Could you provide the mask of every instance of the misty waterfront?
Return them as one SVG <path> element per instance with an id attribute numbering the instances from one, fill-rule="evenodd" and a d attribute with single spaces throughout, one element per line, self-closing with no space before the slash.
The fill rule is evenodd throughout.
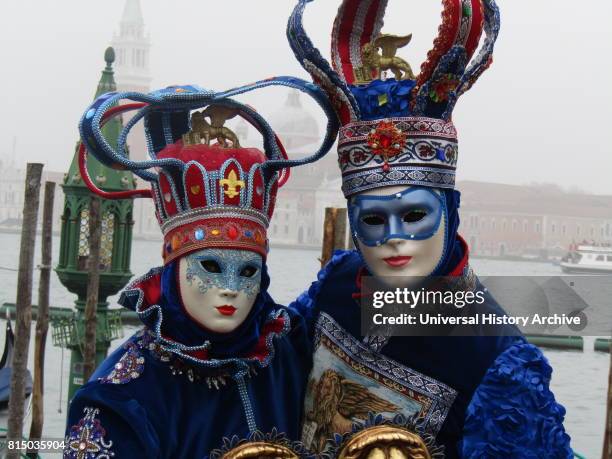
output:
<path id="1" fill-rule="evenodd" d="M 567 410 L 565 426 L 571 436 L 574 449 L 589 458 L 600 457 L 603 440 L 609 361 L 609 354 L 593 352 L 593 339 L 585 338 L 585 352 L 544 350 L 554 369 L 552 387 L 557 399 Z M 319 267 L 319 251 L 291 249 L 273 247 L 268 260 L 268 264 L 272 280 L 271 293 L 279 303 L 286 304 L 306 289 L 315 278 Z M 50 331 L 47 346 L 45 373 L 45 415 L 44 438 L 62 437 L 66 412 L 66 398 L 70 353 L 52 346 Z M 16 268 L 18 262 L 19 234 L 0 234 L 0 303 L 15 301 L 17 273 L 3 268 Z M 551 264 L 474 259 L 471 264 L 479 275 L 559 275 L 559 268 Z M 150 268 L 161 264 L 160 242 L 135 240 L 132 249 L 132 272 L 136 275 L 144 274 Z M 60 283 L 54 273 L 52 277 L 51 306 L 72 307 L 74 298 Z M 53 237 L 53 260 L 56 265 L 59 246 L 59 237 Z M 33 300 L 36 304 L 38 272 L 34 276 Z M 4 343 L 4 319 L 0 325 L 0 341 Z M 126 327 L 124 333 L 126 338 L 135 331 L 135 327 Z M 38 239 L 35 264 L 39 264 L 39 241 Z M 113 348 L 120 346 L 122 340 L 113 341 Z M 28 432 L 30 419 L 24 431 Z M 32 363 L 33 352 L 31 348 L 30 359 Z M 112 306 L 117 298 L 111 298 Z"/>

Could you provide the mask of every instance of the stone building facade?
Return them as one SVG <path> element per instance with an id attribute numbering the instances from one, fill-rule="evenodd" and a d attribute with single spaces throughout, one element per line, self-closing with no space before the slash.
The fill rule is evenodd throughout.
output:
<path id="1" fill-rule="evenodd" d="M 500 257 L 516 256 L 534 258 L 559 257 L 566 253 L 571 244 L 586 242 L 600 244 L 612 241 L 612 196 L 606 196 L 567 192 L 553 185 L 535 185 L 527 186 L 507 185 L 478 182 L 459 182 L 458 187 L 462 192 L 461 223 L 460 232 L 469 244 L 474 255 Z"/>

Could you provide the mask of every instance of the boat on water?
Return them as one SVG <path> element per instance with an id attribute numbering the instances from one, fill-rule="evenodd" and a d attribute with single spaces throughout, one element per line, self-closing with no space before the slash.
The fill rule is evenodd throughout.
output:
<path id="1" fill-rule="evenodd" d="M 582 274 L 612 274 L 612 246 L 578 245 L 563 258 L 560 263 L 561 268 L 565 273 Z"/>
<path id="2" fill-rule="evenodd" d="M 7 316 L 4 351 L 0 360 L 0 438 L 6 435 L 6 431 L 5 427 L 7 422 L 9 397 L 10 393 L 10 385 L 12 370 L 12 366 L 14 351 L 14 342 L 15 338 L 10 320 Z M 30 412 L 32 388 L 33 386 L 31 372 L 28 370 L 26 374 L 25 388 L 26 392 L 26 398 L 24 402 L 24 412 L 27 416 Z"/>

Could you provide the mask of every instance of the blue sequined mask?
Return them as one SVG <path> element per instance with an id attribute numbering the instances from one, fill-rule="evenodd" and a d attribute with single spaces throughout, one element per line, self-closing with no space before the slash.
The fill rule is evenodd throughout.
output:
<path id="1" fill-rule="evenodd" d="M 187 255 L 187 263 L 186 278 L 189 283 L 197 282 L 199 290 L 204 295 L 211 287 L 237 292 L 245 292 L 249 298 L 256 295 L 260 289 L 262 270 L 262 257 L 254 252 L 239 250 L 230 250 L 206 249 Z"/>
<path id="2" fill-rule="evenodd" d="M 428 188 L 409 188 L 402 192 L 387 196 L 375 196 L 361 195 L 352 199 L 349 206 L 349 210 L 352 230 L 357 238 L 365 245 L 371 247 L 380 246 L 392 239 L 425 240 L 431 238 L 439 229 L 445 210 L 445 202 L 443 196 Z"/>

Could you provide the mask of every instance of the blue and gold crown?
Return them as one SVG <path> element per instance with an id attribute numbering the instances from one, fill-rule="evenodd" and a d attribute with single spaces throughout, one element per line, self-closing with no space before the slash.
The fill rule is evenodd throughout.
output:
<path id="1" fill-rule="evenodd" d="M 288 23 L 288 38 L 296 57 L 313 78 L 328 94 L 341 121 L 338 150 L 344 193 L 346 197 L 371 189 L 394 185 L 413 185 L 443 188 L 454 188 L 458 154 L 457 133 L 451 119 L 457 99 L 469 89 L 492 62 L 492 53 L 499 29 L 499 11 L 494 0 L 443 0 L 442 24 L 432 49 L 421 67 L 420 74 L 415 76 L 410 65 L 395 52 L 410 42 L 412 35 L 394 36 L 381 33 L 388 0 L 343 0 L 333 27 L 331 65 L 325 60 L 306 34 L 302 24 L 304 9 L 311 0 L 299 0 Z M 473 59 L 484 31 L 486 36 L 477 56 Z"/>
<path id="2" fill-rule="evenodd" d="M 288 179 L 290 168 L 315 161 L 331 150 L 338 132 L 337 118 L 324 92 L 314 84 L 290 77 L 277 77 L 218 94 L 195 86 L 174 86 L 148 94 L 130 93 L 109 93 L 98 98 L 86 111 L 80 123 L 81 143 L 79 162 L 81 175 L 91 191 L 106 198 L 115 199 L 146 197 L 154 199 L 157 217 L 164 237 L 163 258 L 168 263 L 191 252 L 207 248 L 228 248 L 254 251 L 266 257 L 268 248 L 267 231 L 273 212 L 277 191 Z M 301 160 L 289 160 L 280 141 L 266 121 L 252 108 L 234 101 L 231 97 L 269 85 L 279 85 L 301 90 L 312 96 L 325 112 L 329 121 L 326 135 L 320 148 L 313 154 Z M 151 184 L 151 189 L 108 192 L 99 189 L 87 174 L 86 154 L 91 153 L 104 164 L 115 169 L 130 170 Z M 240 116 L 260 131 L 264 141 L 263 150 L 241 147 L 238 137 L 223 123 L 234 116 Z M 143 118 L 150 160 L 133 162 L 127 155 L 126 142 L 130 129 Z M 115 148 L 103 137 L 102 126 L 112 117 L 131 110 L 139 110 L 125 125 Z"/>

